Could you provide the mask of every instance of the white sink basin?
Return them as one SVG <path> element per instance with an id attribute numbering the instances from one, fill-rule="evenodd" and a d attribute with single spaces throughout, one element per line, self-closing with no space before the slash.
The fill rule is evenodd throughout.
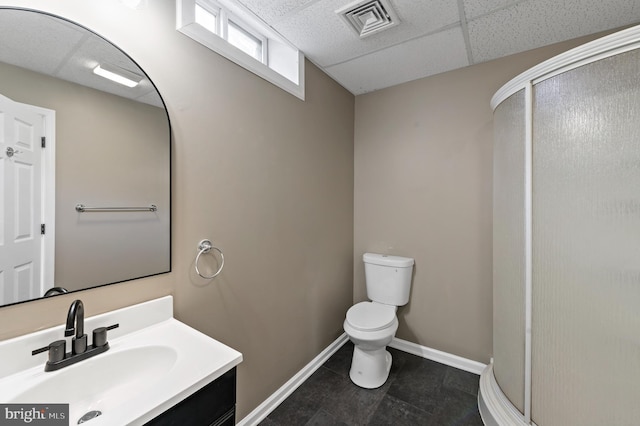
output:
<path id="1" fill-rule="evenodd" d="M 86 422 L 87 426 L 141 424 L 150 420 L 226 372 L 242 361 L 241 354 L 174 319 L 165 315 L 126 312 L 116 317 L 112 315 L 124 310 L 119 311 L 87 319 L 85 330 L 89 332 L 95 327 L 108 325 L 118 322 L 120 327 L 107 337 L 111 348 L 103 353 L 53 372 L 44 372 L 46 353 L 32 357 L 30 351 L 46 344 L 31 342 L 28 335 L 0 343 L 0 359 L 15 357 L 22 363 L 26 361 L 18 355 L 27 356 L 30 365 L 3 377 L 0 370 L 0 403 L 69 403 L 69 425 L 75 425 L 86 413 L 100 411 L 100 415 Z M 33 334 L 49 343 L 62 337 L 62 326 Z M 129 310 L 136 307 L 149 308 L 154 301 L 124 309 Z M 149 317 L 155 318 L 150 325 L 145 323 Z"/>
<path id="2" fill-rule="evenodd" d="M 154 386 L 166 376 L 175 365 L 178 357 L 176 350 L 167 346 L 143 346 L 135 348 L 109 351 L 54 372 L 39 374 L 27 383 L 28 388 L 6 402 L 13 403 L 33 403 L 34 401 L 50 403 L 70 403 L 70 419 L 78 419 L 90 411 L 108 412 L 142 392 L 150 392 Z"/>

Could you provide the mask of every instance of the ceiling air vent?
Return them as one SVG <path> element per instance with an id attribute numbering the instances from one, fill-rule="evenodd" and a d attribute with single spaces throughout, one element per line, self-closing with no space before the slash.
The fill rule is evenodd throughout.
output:
<path id="1" fill-rule="evenodd" d="M 362 39 L 363 38 L 394 26 L 398 24 L 399 20 L 396 14 L 387 0 L 367 0 L 363 1 L 358 1 L 336 11 Z"/>

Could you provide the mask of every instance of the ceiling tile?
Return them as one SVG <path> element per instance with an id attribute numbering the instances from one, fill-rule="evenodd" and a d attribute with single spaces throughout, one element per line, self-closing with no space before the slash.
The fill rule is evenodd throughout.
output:
<path id="1" fill-rule="evenodd" d="M 523 0 L 463 0 L 465 15 L 466 19 L 470 20 L 505 7 L 506 7 Z"/>
<path id="2" fill-rule="evenodd" d="M 390 1 L 401 21 L 400 25 L 365 38 L 361 40 L 335 12 L 346 5 L 345 0 L 323 0 L 311 4 L 306 8 L 290 14 L 272 25 L 276 30 L 301 50 L 313 61 L 323 67 L 331 66 L 371 52 L 391 46 L 395 44 L 431 33 L 459 22 L 458 3 L 448 0 L 406 1 Z"/>
<path id="3" fill-rule="evenodd" d="M 272 25 L 284 16 L 305 6 L 318 1 L 319 0 L 240 0 L 241 3 L 255 14 L 260 17 L 266 22 Z"/>
<path id="4" fill-rule="evenodd" d="M 469 65 L 462 31 L 459 26 L 451 29 L 417 39 L 366 55 L 338 65 L 327 68 L 325 71 L 353 93 L 358 95 L 420 78 L 463 67 Z"/>
<path id="5" fill-rule="evenodd" d="M 17 10 L 3 10 L 0 17 L 0 61 L 43 73 L 51 73 L 56 70 L 83 37 L 83 32 L 75 28 L 62 20 L 52 19 L 48 15 L 35 13 L 27 13 Z"/>
<path id="6" fill-rule="evenodd" d="M 635 0 L 565 0 L 559 5 L 556 0 L 529 0 L 484 16 L 468 23 L 470 46 L 474 63 L 482 62 L 515 53 L 633 23 L 640 20 L 640 4 Z"/>

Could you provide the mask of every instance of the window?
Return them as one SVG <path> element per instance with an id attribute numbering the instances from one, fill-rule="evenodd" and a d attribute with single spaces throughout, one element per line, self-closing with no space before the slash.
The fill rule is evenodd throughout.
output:
<path id="1" fill-rule="evenodd" d="M 218 34 L 219 30 L 218 19 L 219 14 L 219 9 L 210 9 L 208 10 L 196 3 L 195 8 L 195 22 L 214 34 Z"/>
<path id="2" fill-rule="evenodd" d="M 258 37 L 229 19 L 227 29 L 227 39 L 229 43 L 261 62 L 264 62 L 263 58 L 264 56 L 264 45 L 262 37 Z"/>
<path id="3" fill-rule="evenodd" d="M 195 23 L 212 33 L 222 38 L 232 45 L 261 62 L 266 64 L 265 57 L 266 38 L 256 31 L 249 25 L 242 23 L 235 18 L 229 18 L 229 13 L 225 10 L 210 1 L 200 3 L 196 0 L 195 5 Z"/>
<path id="4" fill-rule="evenodd" d="M 304 55 L 273 31 L 244 7 L 229 0 L 177 0 L 177 29 L 181 32 L 250 71 L 294 95 L 304 101 Z"/>

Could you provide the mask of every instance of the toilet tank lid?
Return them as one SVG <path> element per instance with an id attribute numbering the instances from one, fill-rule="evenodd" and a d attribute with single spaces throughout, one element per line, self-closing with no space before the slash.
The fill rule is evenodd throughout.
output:
<path id="1" fill-rule="evenodd" d="M 395 256 L 382 254 L 368 253 L 364 253 L 363 257 L 363 261 L 366 263 L 384 266 L 399 267 L 409 267 L 414 265 L 414 259 L 405 257 Z"/>

